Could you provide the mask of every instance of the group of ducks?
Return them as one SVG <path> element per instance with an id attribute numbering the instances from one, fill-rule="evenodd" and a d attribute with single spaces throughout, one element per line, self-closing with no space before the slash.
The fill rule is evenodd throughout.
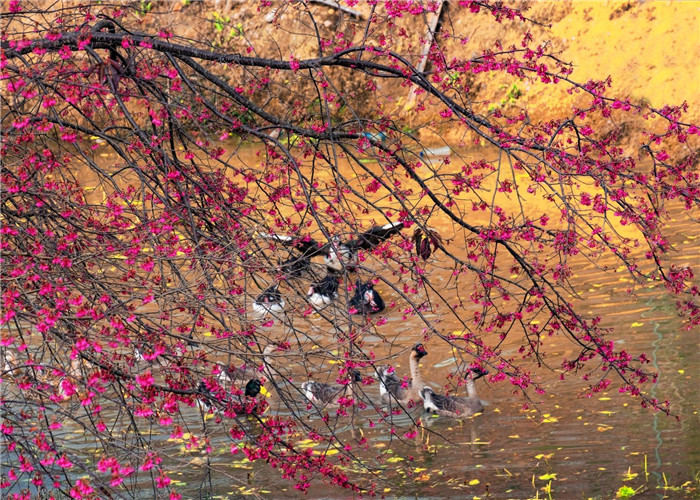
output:
<path id="1" fill-rule="evenodd" d="M 310 285 L 307 295 L 309 302 L 316 308 L 325 307 L 337 299 L 341 271 L 354 272 L 358 266 L 358 251 L 372 249 L 404 228 L 403 222 L 394 222 L 381 226 L 376 226 L 361 234 L 355 240 L 342 241 L 336 236 L 323 246 L 308 236 L 300 239 L 274 234 L 265 236 L 297 251 L 279 269 L 285 279 L 300 277 L 311 269 L 311 258 L 323 255 L 327 273 L 323 279 Z M 483 405 L 476 393 L 474 381 L 488 373 L 480 368 L 469 368 L 465 377 L 466 381 L 467 397 L 446 396 L 435 393 L 433 389 L 423 383 L 419 367 L 419 360 L 428 354 L 423 344 L 418 344 L 410 351 L 409 362 L 411 378 L 399 379 L 391 365 L 377 368 L 380 394 L 384 402 L 389 403 L 393 401 L 408 407 L 421 401 L 426 411 L 453 418 L 464 418 L 483 411 Z M 230 402 L 254 404 L 258 394 L 267 393 L 257 376 L 262 373 L 268 380 L 272 380 L 273 375 L 270 369 L 269 356 L 277 347 L 269 344 L 263 352 L 262 370 L 221 366 L 217 378 L 217 383 L 213 383 L 211 378 L 201 380 L 195 392 L 203 397 L 197 401 L 207 412 L 216 409 L 214 402 L 225 403 Z M 342 398 L 352 398 L 354 384 L 362 381 L 362 374 L 357 369 L 351 370 L 349 380 L 343 385 L 331 385 L 311 380 L 302 384 L 301 389 L 306 398 L 313 403 L 322 406 L 337 405 Z M 364 283 L 356 279 L 353 297 L 348 302 L 349 313 L 364 315 L 378 313 L 385 308 L 384 301 L 370 282 Z M 253 303 L 253 311 L 258 315 L 277 314 L 284 312 L 285 302 L 280 290 L 279 282 L 260 293 Z M 72 363 L 66 378 L 79 378 L 79 368 Z M 244 383 L 244 389 L 236 391 L 239 395 L 232 396 L 225 388 L 235 386 L 239 387 Z M 149 360 L 135 347 L 135 358 L 137 362 Z M 64 384 L 58 383 L 62 393 Z"/>
<path id="2" fill-rule="evenodd" d="M 307 236 L 299 238 L 275 234 L 263 234 L 263 238 L 272 240 L 294 250 L 292 256 L 280 265 L 278 270 L 283 276 L 282 280 L 299 278 L 311 270 L 311 258 L 318 256 L 323 256 L 327 273 L 324 278 L 311 284 L 307 293 L 308 302 L 319 310 L 337 300 L 341 271 L 355 272 L 358 264 L 358 251 L 371 250 L 392 236 L 401 232 L 405 225 L 401 222 L 392 222 L 385 225 L 372 227 L 353 240 L 343 241 L 334 235 L 327 244 L 322 244 Z M 488 373 L 480 368 L 468 368 L 466 376 L 467 397 L 446 396 L 438 394 L 422 382 L 418 361 L 428 353 L 421 343 L 412 348 L 409 358 L 411 379 L 399 379 L 391 366 L 380 367 L 377 372 L 382 400 L 388 404 L 392 401 L 408 406 L 422 402 L 426 411 L 454 418 L 464 418 L 483 411 L 483 404 L 477 395 L 474 381 Z M 350 371 L 348 380 L 342 385 L 334 385 L 313 381 L 304 382 L 300 388 L 308 400 L 317 405 L 326 406 L 337 406 L 343 401 L 352 398 L 354 384 L 362 381 L 362 374 L 356 369 Z M 349 313 L 366 315 L 381 312 L 386 305 L 371 283 L 356 280 L 353 295 L 348 302 Z M 259 317 L 269 314 L 281 314 L 285 308 L 285 301 L 278 282 L 263 291 L 253 302 L 253 312 Z M 262 388 L 254 377 L 246 384 L 245 395 L 254 398 Z M 264 360 L 264 371 L 269 375 L 266 353 Z M 230 373 L 224 373 L 229 380 L 233 379 Z"/>
<path id="3" fill-rule="evenodd" d="M 467 397 L 449 396 L 438 394 L 423 381 L 419 366 L 420 359 L 428 354 L 423 344 L 416 344 L 409 355 L 410 378 L 399 379 L 392 366 L 383 366 L 377 369 L 380 395 L 385 404 L 397 403 L 404 407 L 409 408 L 422 401 L 425 411 L 442 416 L 459 419 L 468 417 L 484 411 L 483 403 L 476 393 L 475 381 L 488 373 L 484 369 L 472 367 L 468 369 L 465 377 Z M 334 385 L 316 381 L 306 381 L 301 386 L 301 391 L 310 402 L 320 407 L 337 407 L 351 400 L 354 394 L 354 384 L 362 382 L 363 378 L 360 370 L 354 369 L 349 372 L 349 380 L 343 385 Z M 263 361 L 262 370 L 256 370 L 227 367 L 221 370 L 217 381 L 223 386 L 247 382 L 242 396 L 234 396 L 233 402 L 239 403 L 250 402 L 265 390 L 256 375 L 262 372 L 270 380 L 273 376 L 270 367 L 269 355 L 277 348 L 273 344 L 263 350 Z M 215 400 L 215 395 L 208 384 L 202 381 L 197 390 L 205 398 L 203 406 L 207 411 L 215 408 L 209 400 Z"/>
<path id="4" fill-rule="evenodd" d="M 474 382 L 489 372 L 477 367 L 469 368 L 465 376 L 467 397 L 447 396 L 439 394 L 424 383 L 419 366 L 420 360 L 429 353 L 422 344 L 416 344 L 409 354 L 410 378 L 399 378 L 392 366 L 382 366 L 377 369 L 380 395 L 384 403 L 397 403 L 404 407 L 409 408 L 422 401 L 425 411 L 435 414 L 453 418 L 465 418 L 484 411 L 484 406 L 477 394 Z M 253 367 L 238 367 L 219 365 L 215 379 L 210 377 L 201 380 L 195 393 L 200 396 L 196 402 L 206 413 L 218 411 L 217 404 L 225 406 L 229 403 L 235 403 L 237 414 L 243 405 L 248 413 L 255 412 L 258 407 L 257 396 L 262 393 L 267 396 L 267 391 L 258 377 L 262 374 L 268 381 L 274 378 L 269 356 L 278 348 L 276 344 L 270 344 L 262 351 L 263 359 L 261 368 Z M 341 385 L 333 385 L 315 381 L 304 382 L 301 386 L 301 391 L 310 402 L 321 407 L 334 407 L 352 399 L 354 392 L 354 384 L 362 382 L 363 378 L 359 370 L 353 369 L 347 382 Z M 77 390 L 75 383 L 82 378 L 79 357 L 74 357 L 66 374 L 57 381 L 57 402 L 70 398 Z M 11 373 L 16 367 L 15 358 L 10 359 L 13 351 L 6 350 L 4 358 L 4 373 Z M 231 391 L 227 389 L 242 386 L 243 390 Z"/>
<path id="5" fill-rule="evenodd" d="M 358 251 L 363 250 L 371 250 L 394 234 L 398 234 L 404 227 L 403 222 L 392 222 L 382 226 L 376 226 L 359 235 L 357 239 L 345 241 L 334 235 L 328 243 L 323 245 L 308 236 L 300 239 L 282 235 L 272 234 L 261 235 L 267 239 L 271 239 L 295 250 L 294 254 L 280 266 L 279 270 L 285 279 L 298 278 L 311 270 L 311 257 L 323 256 L 327 273 L 324 278 L 311 284 L 307 293 L 308 302 L 318 309 L 327 306 L 337 299 L 341 272 L 345 270 L 355 272 L 358 264 Z M 384 301 L 371 282 L 363 283 L 356 279 L 353 296 L 348 303 L 348 309 L 351 314 L 369 315 L 381 312 L 385 307 Z M 282 313 L 285 308 L 285 301 L 278 282 L 264 290 L 253 302 L 253 312 L 258 316 L 263 316 L 269 313 L 275 315 Z"/>
<path id="6" fill-rule="evenodd" d="M 417 344 L 412 350 L 409 356 L 409 364 L 412 380 L 400 379 L 394 372 L 393 367 L 382 367 L 378 369 L 379 387 L 383 401 L 388 402 L 395 400 L 402 405 L 408 405 L 422 401 L 425 411 L 443 416 L 454 418 L 465 418 L 484 411 L 484 406 L 477 394 L 474 381 L 489 373 L 478 367 L 472 367 L 468 368 L 465 376 L 467 393 L 467 397 L 449 396 L 438 394 L 430 387 L 424 384 L 419 368 L 419 360 L 428 354 L 423 344 Z"/>

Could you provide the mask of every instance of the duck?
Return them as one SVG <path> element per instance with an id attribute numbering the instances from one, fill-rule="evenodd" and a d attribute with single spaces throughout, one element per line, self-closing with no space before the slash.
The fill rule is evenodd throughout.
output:
<path id="1" fill-rule="evenodd" d="M 270 234 L 263 235 L 263 237 L 276 240 L 286 246 L 296 248 L 300 253 L 302 257 L 310 258 L 320 255 L 324 257 L 325 264 L 329 272 L 340 273 L 345 269 L 351 272 L 356 270 L 358 263 L 358 253 L 359 249 L 370 250 L 392 236 L 401 232 L 404 227 L 404 222 L 391 222 L 381 226 L 375 226 L 360 234 L 354 240 L 342 241 L 337 235 L 332 237 L 328 243 L 322 244 L 307 236 L 299 238 L 284 235 Z"/>
<path id="2" fill-rule="evenodd" d="M 320 309 L 328 305 L 338 297 L 339 280 L 337 274 L 330 273 L 319 282 L 312 283 L 307 293 L 308 301 L 315 307 Z"/>
<path id="3" fill-rule="evenodd" d="M 347 399 L 353 397 L 353 384 L 362 381 L 362 376 L 359 370 L 353 369 L 350 373 L 351 377 L 347 384 L 341 385 L 330 385 L 322 382 L 308 381 L 302 384 L 301 388 L 308 400 L 313 403 L 322 406 L 338 406 L 343 398 Z"/>
<path id="4" fill-rule="evenodd" d="M 419 343 L 414 346 L 409 355 L 409 363 L 411 380 L 402 380 L 398 378 L 390 366 L 382 367 L 378 370 L 380 394 L 384 402 L 396 401 L 402 405 L 406 405 L 413 401 L 414 403 L 421 400 L 420 390 L 424 385 L 419 367 L 419 360 L 428 354 L 423 344 Z"/>
<path id="5" fill-rule="evenodd" d="M 426 386 L 421 389 L 421 395 L 425 411 L 447 417 L 458 419 L 469 417 L 476 414 L 484 411 L 484 407 L 476 392 L 474 381 L 488 373 L 488 372 L 480 368 L 469 368 L 465 377 L 468 397 L 445 396 L 435 393 L 432 388 Z"/>
<path id="6" fill-rule="evenodd" d="M 206 413 L 219 413 L 219 408 L 213 403 L 217 401 L 227 406 L 231 402 L 242 404 L 247 402 L 251 398 L 255 398 L 262 392 L 262 382 L 258 379 L 252 379 L 247 382 L 242 396 L 240 395 L 224 399 L 220 398 L 209 388 L 204 380 L 200 381 L 196 392 L 204 397 L 197 400 L 197 404 L 200 409 Z"/>
<path id="7" fill-rule="evenodd" d="M 334 236 L 329 244 L 324 258 L 327 268 L 335 272 L 342 272 L 344 268 L 351 272 L 356 270 L 358 263 L 358 251 L 361 249 L 366 250 L 370 250 L 395 234 L 398 234 L 404 227 L 403 222 L 391 222 L 382 226 L 376 226 L 363 233 L 356 239 L 348 241 L 341 241 L 338 236 Z"/>
<path id="8" fill-rule="evenodd" d="M 282 313 L 285 307 L 285 302 L 283 297 L 279 290 L 280 283 L 277 283 L 264 290 L 261 294 L 257 296 L 253 302 L 253 313 L 259 316 L 264 316 L 268 314 L 276 315 Z"/>
<path id="9" fill-rule="evenodd" d="M 372 282 L 362 283 L 357 279 L 355 286 L 355 294 L 350 300 L 348 304 L 349 312 L 352 314 L 359 314 L 364 315 L 380 313 L 385 308 L 385 304 L 379 293 L 373 288 Z"/>
<path id="10" fill-rule="evenodd" d="M 288 260 L 280 266 L 290 265 L 299 260 L 306 263 L 306 260 L 318 255 L 324 255 L 326 252 L 322 245 L 308 236 L 300 237 L 296 238 L 292 236 L 276 234 L 276 233 L 269 234 L 261 233 L 260 236 L 266 239 L 270 239 L 280 243 L 286 247 L 291 247 L 299 253 L 293 253 Z"/>

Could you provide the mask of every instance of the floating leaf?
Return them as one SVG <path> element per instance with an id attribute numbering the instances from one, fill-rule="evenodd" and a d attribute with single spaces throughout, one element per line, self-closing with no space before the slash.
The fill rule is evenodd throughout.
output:
<path id="1" fill-rule="evenodd" d="M 638 475 L 637 473 L 633 473 L 631 472 L 631 468 L 628 467 L 628 469 L 627 473 L 623 474 L 623 479 L 624 481 L 628 481 L 633 479 L 637 477 Z"/>
<path id="2" fill-rule="evenodd" d="M 390 463 L 394 463 L 402 461 L 404 461 L 404 458 L 400 457 L 393 457 L 386 460 L 388 461 L 386 462 Z"/>
<path id="3" fill-rule="evenodd" d="M 473 486 L 480 484 L 480 480 L 476 479 L 473 479 L 468 482 L 468 485 Z"/>
<path id="4" fill-rule="evenodd" d="M 310 439 L 305 439 L 305 440 L 297 442 L 295 447 L 302 449 L 306 448 L 310 448 L 316 446 L 318 443 Z"/>
<path id="5" fill-rule="evenodd" d="M 538 477 L 540 478 L 538 479 L 545 481 L 554 480 L 558 479 L 556 478 L 557 474 L 555 473 L 549 473 Z"/>
<path id="6" fill-rule="evenodd" d="M 645 324 L 643 323 L 637 322 L 633 322 L 631 325 L 632 328 L 639 327 L 643 326 Z"/>
<path id="7" fill-rule="evenodd" d="M 623 486 L 617 491 L 616 495 L 616 499 L 617 498 L 625 499 L 630 498 L 636 494 L 635 490 L 628 486 Z"/>
<path id="8" fill-rule="evenodd" d="M 519 435 L 515 434 L 513 435 L 509 435 L 508 437 L 512 439 L 519 439 L 520 437 Z"/>
<path id="9" fill-rule="evenodd" d="M 314 454 L 318 455 L 331 456 L 336 454 L 339 453 L 337 449 L 329 449 L 325 451 L 314 450 Z"/>

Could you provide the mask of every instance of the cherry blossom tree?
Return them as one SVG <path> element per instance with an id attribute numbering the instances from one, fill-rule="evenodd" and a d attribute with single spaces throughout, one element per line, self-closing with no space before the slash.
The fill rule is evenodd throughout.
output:
<path id="1" fill-rule="evenodd" d="M 458 368 L 446 390 L 462 385 L 469 368 L 488 370 L 487 380 L 512 385 L 527 406 L 542 388 L 531 372 L 555 367 L 581 382 L 581 393 L 594 393 L 612 386 L 636 396 L 642 405 L 671 414 L 669 403 L 652 398 L 644 388 L 656 378 L 645 355 L 617 348 L 603 319 L 582 314 L 572 268 L 582 263 L 623 268 L 633 290 L 649 282 L 672 295 L 688 329 L 700 323 L 693 269 L 669 266 L 664 255 L 671 249 L 663 225 L 672 213 L 695 218 L 700 196 L 697 168 L 698 128 L 686 119 L 687 105 L 655 107 L 610 95 L 611 80 L 577 82 L 572 67 L 528 31 L 538 24 L 523 11 L 490 1 L 345 3 L 324 24 L 310 2 L 260 3 L 258 15 L 279 36 L 304 36 L 304 47 L 263 51 L 243 28 L 233 27 L 224 41 L 221 19 L 209 20 L 218 43 L 181 37 L 163 27 L 144 30 L 133 21 L 149 13 L 152 3 L 118 4 L 37 3 L 2 1 L 2 202 L 3 490 L 21 497 L 39 494 L 91 498 L 132 496 L 145 487 L 160 495 L 181 496 L 169 472 L 178 466 L 167 445 L 175 441 L 205 457 L 201 492 L 211 492 L 216 448 L 268 464 L 303 492 L 316 480 L 359 492 L 374 493 L 380 478 L 358 458 L 368 443 L 356 423 L 358 415 L 401 440 L 412 440 L 423 424 L 412 403 L 383 405 L 376 395 L 378 369 L 406 356 L 415 343 L 453 346 Z M 480 98 L 476 80 L 485 73 L 505 78 L 513 99 L 524 81 L 578 95 L 567 116 L 536 119 L 520 106 L 497 106 Z M 470 40 L 452 27 L 436 28 L 445 7 L 451 15 L 522 26 L 522 43 L 465 55 Z M 393 297 L 379 315 L 345 306 L 366 281 Z M 342 395 L 326 406 L 306 400 L 301 382 L 309 377 L 337 385 Z M 316 308 L 307 301 L 307 288 L 329 276 L 338 286 L 329 306 Z M 573 356 L 547 356 L 541 346 L 550 335 L 569 339 Z M 262 381 L 271 397 L 245 395 L 236 374 Z M 644 123 L 641 147 L 628 148 L 626 130 L 630 121 Z M 410 338 L 398 337 L 393 319 L 417 325 Z M 338 273 L 327 271 L 322 257 L 330 258 L 343 256 Z M 403 429 L 393 418 L 408 410 L 413 427 Z M 357 264 L 341 249 L 341 241 L 357 251 Z M 517 344 L 516 354 L 505 354 L 505 344 Z M 373 231 L 382 227 L 392 230 L 375 239 Z M 365 469 L 363 474 L 348 473 L 349 465 Z"/>

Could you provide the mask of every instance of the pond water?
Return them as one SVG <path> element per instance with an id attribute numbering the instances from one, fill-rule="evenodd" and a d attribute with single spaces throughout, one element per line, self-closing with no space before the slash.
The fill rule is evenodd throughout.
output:
<path id="1" fill-rule="evenodd" d="M 646 494 L 648 498 L 686 495 L 681 487 L 689 481 L 696 486 L 700 472 L 699 359 L 697 334 L 682 330 L 672 299 L 652 288 L 641 289 L 634 298 L 626 293 L 628 284 L 624 273 L 599 271 L 604 264 L 616 269 L 617 263 L 602 261 L 597 264 L 577 263 L 573 280 L 581 295 L 578 303 L 584 313 L 603 317 L 604 326 L 616 329 L 612 337 L 630 353 L 645 352 L 661 375 L 657 384 L 646 389 L 655 397 L 670 400 L 676 419 L 641 408 L 637 400 L 617 393 L 615 385 L 591 398 L 578 397 L 584 384 L 574 376 L 561 380 L 557 367 L 563 355 L 574 353 L 572 344 L 559 336 L 547 337 L 544 347 L 555 369 L 531 367 L 547 392 L 524 409 L 525 399 L 506 382 L 493 384 L 478 380 L 479 396 L 488 403 L 483 414 L 461 422 L 424 415 L 420 409 L 393 417 L 398 435 L 391 435 L 386 425 L 374 425 L 378 412 L 370 407 L 332 424 L 341 441 L 351 444 L 358 460 L 346 468 L 362 475 L 362 479 L 376 481 L 380 495 L 423 498 L 470 497 L 513 498 L 550 497 L 557 498 L 613 497 L 623 485 Z M 211 418 L 204 425 L 197 408 L 182 411 L 194 430 L 206 426 L 211 434 L 213 451 L 209 456 L 183 448 L 183 443 L 154 428 L 149 439 L 167 459 L 176 488 L 186 498 L 198 497 L 204 491 L 213 491 L 216 497 L 237 497 L 249 493 L 271 498 L 299 497 L 292 484 L 262 461 L 252 463 L 230 452 L 231 442 Z M 405 357 L 412 346 L 422 339 L 424 325 L 416 316 L 402 317 L 402 296 L 389 284 L 400 286 L 401 276 L 385 276 L 386 282 L 377 285 L 387 303 L 386 323 L 364 334 L 365 347 L 395 365 L 400 375 L 409 370 Z M 294 409 L 310 427 L 325 428 L 319 416 L 308 410 L 297 388 L 309 371 L 331 375 L 334 364 L 321 358 L 301 361 L 302 353 L 293 350 L 284 359 L 273 357 L 274 367 L 292 381 L 278 381 L 296 402 L 296 407 L 280 407 L 273 394 L 270 413 L 289 417 Z M 678 251 L 669 255 L 669 263 L 700 265 L 700 239 L 696 225 L 682 214 L 666 229 Z M 424 342 L 430 354 L 421 361 L 425 380 L 437 388 L 445 384 L 447 375 L 458 367 L 451 347 L 436 337 Z M 313 342 L 326 346 L 334 342 L 325 318 L 315 316 L 306 320 L 288 319 L 293 327 L 303 331 L 302 342 L 311 347 L 307 355 L 313 355 Z M 446 303 L 461 302 L 460 291 L 450 283 L 452 273 L 439 254 L 431 262 L 430 279 L 438 291 L 444 291 Z M 350 498 L 350 493 L 313 482 L 307 498 Z M 441 314 L 439 329 L 448 332 L 464 329 L 451 315 Z M 362 386 L 361 400 L 379 402 L 378 384 Z M 269 330 L 271 337 L 282 338 L 289 327 L 278 320 Z M 238 151 L 241 161 L 253 166 L 258 159 L 255 150 Z M 505 353 L 517 351 L 521 340 L 513 334 L 502 346 Z M 291 305 L 302 302 L 307 286 L 300 285 L 289 298 Z M 425 426 L 415 437 L 404 437 L 419 417 Z M 142 498 L 151 498 L 150 484 L 144 483 L 143 493 L 137 488 L 129 493 Z M 434 220 L 434 226 L 446 235 L 453 231 L 447 221 Z M 367 449 L 354 445 L 356 437 L 367 437 Z M 65 434 L 75 440 L 79 430 L 67 428 Z M 90 186 L 89 173 L 85 172 L 85 185 Z M 546 206 L 528 208 L 546 211 Z M 99 160 L 108 164 L 110 156 Z"/>
<path id="2" fill-rule="evenodd" d="M 611 498 L 624 485 L 652 497 L 685 495 L 678 487 L 691 480 L 695 487 L 700 467 L 700 418 L 697 405 L 700 395 L 697 379 L 699 364 L 697 335 L 682 330 L 672 299 L 657 291 L 642 289 L 634 299 L 625 292 L 629 284 L 624 273 L 599 271 L 607 265 L 615 270 L 617 263 L 602 261 L 595 266 L 586 262 L 576 266 L 573 281 L 580 291 L 584 314 L 601 315 L 606 326 L 616 329 L 613 338 L 629 352 L 646 352 L 661 375 L 657 384 L 648 388 L 654 397 L 670 399 L 676 419 L 641 408 L 637 400 L 618 394 L 614 386 L 592 398 L 580 398 L 581 382 L 574 377 L 560 381 L 558 372 L 533 367 L 547 391 L 534 408 L 523 410 L 524 398 L 507 383 L 491 384 L 478 381 L 479 396 L 488 402 L 485 413 L 462 423 L 443 418 L 429 417 L 416 408 L 410 417 L 421 418 L 427 428 L 415 438 L 399 440 L 384 426 L 371 427 L 378 414 L 370 409 L 357 412 L 352 421 L 339 419 L 336 430 L 340 438 L 352 443 L 359 430 L 368 440 L 368 450 L 352 448 L 366 469 L 356 464 L 350 468 L 377 482 L 379 494 L 423 498 L 463 497 L 526 498 L 545 495 L 548 483 L 553 498 L 594 497 Z M 297 491 L 264 464 L 234 461 L 226 448 L 215 461 L 222 474 L 211 476 L 213 490 L 224 497 L 252 491 L 275 498 L 299 496 Z M 386 314 L 388 323 L 365 335 L 366 348 L 387 356 L 400 375 L 408 369 L 406 360 L 393 357 L 385 347 L 387 342 L 406 349 L 421 339 L 422 323 L 416 318 L 403 318 L 400 312 L 401 297 L 395 290 L 378 285 L 387 303 L 394 301 L 399 306 Z M 677 250 L 668 259 L 678 265 L 700 265 L 700 239 L 696 225 L 682 214 L 666 229 Z M 454 354 L 449 346 L 437 340 L 425 343 L 430 355 L 421 360 L 425 379 L 437 387 L 445 384 L 445 376 L 456 368 Z M 447 304 L 457 299 L 458 290 L 442 288 L 452 277 L 438 255 L 434 257 L 430 278 L 437 290 L 446 293 Z M 549 337 L 544 347 L 554 361 L 574 351 L 571 344 L 561 337 Z M 316 483 L 307 495 L 311 498 L 339 498 L 350 494 Z M 182 471 L 182 481 L 190 486 L 201 482 L 201 471 L 194 467 L 191 474 Z M 306 327 L 307 336 L 328 344 L 327 328 L 322 320 L 315 335 Z M 402 431 L 411 429 L 412 419 L 405 415 L 396 415 L 393 422 Z M 445 315 L 440 326 L 444 331 L 461 330 L 461 326 Z M 378 402 L 377 384 L 364 388 L 364 397 Z M 433 225 L 446 235 L 452 230 L 447 221 L 433 220 Z M 548 211 L 542 202 L 531 198 L 529 210 Z M 306 411 L 309 424 L 324 428 L 318 417 Z M 518 339 L 502 347 L 515 351 L 519 345 Z M 244 163 L 254 164 L 257 158 L 250 154 Z M 277 411 L 286 416 L 290 412 L 278 407 Z M 297 408 L 304 414 L 304 402 Z"/>
<path id="3" fill-rule="evenodd" d="M 558 373 L 541 369 L 538 373 L 547 392 L 535 409 L 522 410 L 523 399 L 506 384 L 478 384 L 479 396 L 489 403 L 484 413 L 460 424 L 446 418 L 422 416 L 427 429 L 412 441 L 401 443 L 384 428 L 370 428 L 368 421 L 377 416 L 368 411 L 357 414 L 355 423 L 369 440 L 369 450 L 357 452 L 362 461 L 375 467 L 378 491 L 390 496 L 429 498 L 459 497 L 526 498 L 547 497 L 543 489 L 550 482 L 552 498 L 612 498 L 623 485 L 644 493 L 644 498 L 683 498 L 688 495 L 678 488 L 690 481 L 695 485 L 700 468 L 700 393 L 697 380 L 699 347 L 695 334 L 682 330 L 672 300 L 662 294 L 641 292 L 634 301 L 626 295 L 624 280 L 614 275 L 605 275 L 591 266 L 578 268 L 577 278 L 589 313 L 603 316 L 606 325 L 616 329 L 615 340 L 630 352 L 646 352 L 661 375 L 657 384 L 648 388 L 654 397 L 670 399 L 678 420 L 640 407 L 639 402 L 613 389 L 590 398 L 578 398 L 580 387 L 575 379 L 560 381 Z M 299 496 L 290 486 L 264 464 L 233 461 L 226 452 L 217 461 L 220 467 L 246 484 L 238 486 L 225 474 L 211 478 L 222 497 L 254 490 L 272 498 Z M 430 354 L 422 360 L 425 378 L 441 386 L 447 373 L 454 368 L 452 352 L 435 342 L 426 344 Z M 679 245 L 684 249 L 671 258 L 678 264 L 696 264 L 700 249 L 692 223 L 677 223 L 672 227 Z M 308 493 L 309 498 L 348 498 L 348 494 L 316 484 Z M 567 341 L 552 336 L 545 349 L 553 354 L 572 349 Z M 190 485 L 201 477 L 196 469 L 190 473 L 182 472 L 182 481 Z M 408 347 L 416 341 L 416 336 L 397 336 Z M 400 415 L 395 422 L 408 428 L 411 420 Z M 369 387 L 366 392 L 378 402 L 377 387 Z M 255 473 L 249 483 L 241 473 Z M 385 329 L 389 330 L 399 322 L 390 320 Z M 377 459 L 391 447 L 395 453 Z M 398 371 L 406 370 L 406 363 L 399 361 Z M 350 440 L 348 424 L 341 424 Z M 410 323 L 402 323 L 400 328 L 411 329 Z M 414 410 L 413 417 L 421 416 L 421 410 Z"/>

